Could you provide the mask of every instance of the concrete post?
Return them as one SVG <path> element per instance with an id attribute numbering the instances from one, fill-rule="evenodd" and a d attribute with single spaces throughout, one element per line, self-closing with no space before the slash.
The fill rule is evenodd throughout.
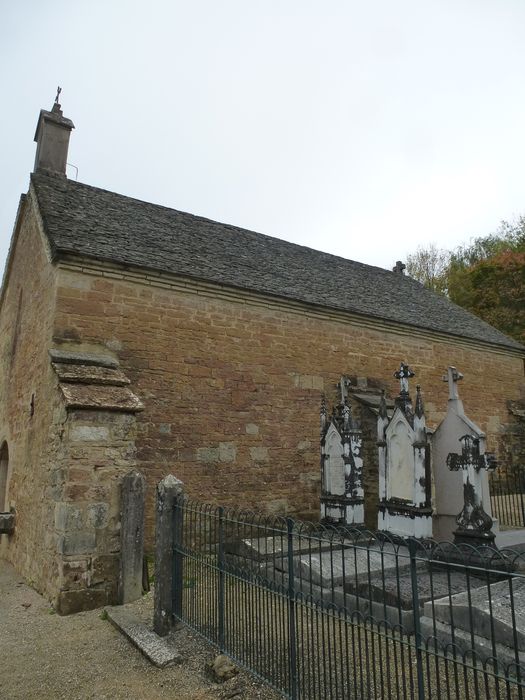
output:
<path id="1" fill-rule="evenodd" d="M 124 476 L 121 485 L 121 530 L 120 534 L 121 546 L 119 581 L 119 603 L 123 604 L 140 598 L 142 594 L 142 586 L 144 539 L 144 526 L 145 492 L 146 487 L 144 475 L 135 469 Z"/>
<path id="2" fill-rule="evenodd" d="M 173 627 L 173 583 L 174 567 L 173 536 L 174 502 L 183 492 L 183 483 L 172 475 L 167 475 L 157 486 L 156 506 L 155 574 L 154 613 L 153 630 L 160 636 L 166 636 Z"/>

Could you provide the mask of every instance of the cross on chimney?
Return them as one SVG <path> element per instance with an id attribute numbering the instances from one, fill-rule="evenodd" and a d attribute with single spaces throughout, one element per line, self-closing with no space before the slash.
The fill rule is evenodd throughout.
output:
<path id="1" fill-rule="evenodd" d="M 37 145 L 34 168 L 34 172 L 45 171 L 65 175 L 70 134 L 75 124 L 69 119 L 64 117 L 58 100 L 61 90 L 59 86 L 51 111 L 41 110 L 38 121 L 34 139 Z"/>

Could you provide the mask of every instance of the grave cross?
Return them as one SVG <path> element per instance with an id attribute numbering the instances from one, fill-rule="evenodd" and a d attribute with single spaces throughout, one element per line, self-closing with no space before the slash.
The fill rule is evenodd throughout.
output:
<path id="1" fill-rule="evenodd" d="M 442 381 L 448 382 L 449 388 L 449 400 L 455 400 L 459 399 L 459 396 L 457 386 L 457 382 L 463 379 L 463 374 L 458 371 L 455 367 L 449 366 L 447 370 L 447 374 L 442 377 Z"/>
<path id="2" fill-rule="evenodd" d="M 398 369 L 394 374 L 394 377 L 400 380 L 400 391 L 401 395 L 409 393 L 409 384 L 408 382 L 409 378 L 414 377 L 415 373 L 413 371 L 406 363 L 401 362 L 399 371 Z"/>

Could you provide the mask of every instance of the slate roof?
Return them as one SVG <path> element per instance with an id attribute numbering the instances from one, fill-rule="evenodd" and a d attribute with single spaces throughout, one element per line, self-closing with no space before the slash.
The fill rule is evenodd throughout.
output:
<path id="1" fill-rule="evenodd" d="M 158 205 L 149 203 L 52 175 L 38 173 L 31 176 L 45 228 L 54 256 L 72 254 L 180 275 L 316 305 L 400 323 L 516 349 L 523 349 L 521 345 L 468 312 L 403 275 L 322 252 L 275 238 Z"/>

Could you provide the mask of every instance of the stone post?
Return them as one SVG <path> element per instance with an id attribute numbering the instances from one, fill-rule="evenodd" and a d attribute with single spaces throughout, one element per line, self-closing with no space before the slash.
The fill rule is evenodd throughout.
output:
<path id="1" fill-rule="evenodd" d="M 155 572 L 154 615 L 153 627 L 156 633 L 161 636 L 166 636 L 173 627 L 173 588 L 174 566 L 174 543 L 173 538 L 174 504 L 177 498 L 183 494 L 183 483 L 172 475 L 168 475 L 157 485 L 156 502 Z M 179 571 L 174 573 L 180 574 L 183 572 Z"/>
<path id="2" fill-rule="evenodd" d="M 121 549 L 119 579 L 119 603 L 124 604 L 140 598 L 142 593 L 143 556 L 144 548 L 144 526 L 145 492 L 146 487 L 144 475 L 135 469 L 124 476 L 121 485 L 121 529 L 120 533 Z"/>

